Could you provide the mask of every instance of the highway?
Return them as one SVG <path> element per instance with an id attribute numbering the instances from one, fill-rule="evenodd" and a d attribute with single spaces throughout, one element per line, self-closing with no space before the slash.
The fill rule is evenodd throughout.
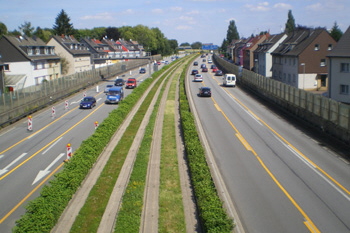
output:
<path id="1" fill-rule="evenodd" d="M 107 105 L 104 103 L 105 97 L 104 89 L 107 84 L 114 84 L 114 79 L 101 82 L 97 85 L 87 89 L 32 115 L 32 130 L 28 130 L 28 119 L 24 119 L 0 131 L 0 183 L 1 187 L 0 196 L 0 232 L 10 232 L 15 225 L 15 221 L 25 212 L 24 208 L 27 203 L 39 195 L 42 187 L 63 167 L 65 158 L 67 160 L 67 145 L 70 143 L 74 157 L 74 150 L 78 148 L 83 140 L 87 139 L 94 131 L 96 126 L 95 123 L 101 123 L 108 115 L 112 110 L 118 107 L 118 105 Z M 97 101 L 96 107 L 89 109 L 79 109 L 79 104 L 84 95 L 89 96 L 94 96 Z M 149 77 L 149 71 L 147 67 L 147 72 L 140 75 L 137 69 L 125 73 L 122 78 L 126 80 L 127 78 L 132 77 L 136 78 L 140 84 L 144 79 Z M 132 92 L 132 89 L 125 89 L 125 96 Z"/>
<path id="2" fill-rule="evenodd" d="M 193 82 L 189 72 L 187 84 L 191 93 L 189 98 L 193 99 L 195 110 L 198 114 L 200 123 L 203 129 L 216 163 L 239 217 L 238 221 L 242 228 L 236 230 L 250 233 L 261 232 L 277 233 L 314 232 L 350 232 L 350 174 L 349 163 L 339 155 L 291 124 L 283 118 L 273 112 L 237 87 L 222 87 L 222 77 L 216 76 L 211 72 L 210 65 L 198 57 L 199 66 L 194 66 L 190 69 L 198 69 L 203 76 L 203 82 Z M 208 86 L 212 88 L 212 97 L 197 97 L 198 88 L 202 86 Z M 203 63 L 207 65 L 209 72 L 201 72 L 200 65 Z"/>

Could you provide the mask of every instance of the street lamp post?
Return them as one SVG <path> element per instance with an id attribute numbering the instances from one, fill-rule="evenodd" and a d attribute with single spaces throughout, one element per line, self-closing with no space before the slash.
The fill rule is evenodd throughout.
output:
<path id="1" fill-rule="evenodd" d="M 306 64 L 304 63 L 299 64 L 302 66 L 303 66 L 303 89 L 305 89 L 305 68 Z"/>

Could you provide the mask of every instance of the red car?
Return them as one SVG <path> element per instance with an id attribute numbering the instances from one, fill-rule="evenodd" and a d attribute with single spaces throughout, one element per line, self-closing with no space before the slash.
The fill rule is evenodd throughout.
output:
<path id="1" fill-rule="evenodd" d="M 203 69 L 202 67 L 202 72 L 208 72 L 208 68 L 204 67 Z"/>
<path id="2" fill-rule="evenodd" d="M 137 87 L 137 80 L 134 78 L 129 78 L 126 83 L 126 88 L 129 89 L 127 88 L 132 88 L 132 89 Z"/>
<path id="3" fill-rule="evenodd" d="M 215 72 L 219 70 L 217 69 L 219 68 L 215 67 L 212 69 L 212 72 L 216 73 Z"/>

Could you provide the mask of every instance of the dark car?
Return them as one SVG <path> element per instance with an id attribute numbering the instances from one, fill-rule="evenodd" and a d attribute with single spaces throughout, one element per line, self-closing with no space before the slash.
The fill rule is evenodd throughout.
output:
<path id="1" fill-rule="evenodd" d="M 194 66 L 198 66 L 198 62 L 194 62 L 193 64 Z"/>
<path id="2" fill-rule="evenodd" d="M 222 76 L 223 74 L 224 73 L 220 70 L 218 70 L 215 72 L 215 76 Z"/>
<path id="3" fill-rule="evenodd" d="M 197 94 L 201 97 L 211 97 L 211 88 L 209 87 L 200 87 L 199 90 L 199 94 Z"/>
<path id="4" fill-rule="evenodd" d="M 198 70 L 194 69 L 194 71 L 193 69 L 191 74 L 194 75 L 198 74 Z"/>
<path id="5" fill-rule="evenodd" d="M 140 68 L 139 72 L 140 74 L 145 73 L 146 73 L 146 69 L 144 68 Z"/>
<path id="6" fill-rule="evenodd" d="M 95 97 L 89 96 L 87 96 L 83 98 L 80 103 L 80 109 L 84 109 L 86 108 L 90 109 L 96 106 L 96 101 Z"/>
<path id="7" fill-rule="evenodd" d="M 206 64 L 201 64 L 201 68 L 205 68 L 206 66 Z"/>
<path id="8" fill-rule="evenodd" d="M 213 63 L 211 66 L 211 69 L 217 68 L 216 67 Z"/>
<path id="9" fill-rule="evenodd" d="M 202 72 L 208 72 L 208 68 L 207 67 L 203 67 L 205 68 L 202 68 Z"/>
<path id="10" fill-rule="evenodd" d="M 109 89 L 113 87 L 113 85 L 106 85 L 104 92 L 105 93 L 106 93 L 110 90 Z"/>
<path id="11" fill-rule="evenodd" d="M 115 80 L 115 84 L 113 85 L 118 86 L 123 86 L 125 81 L 124 80 L 124 79 L 119 78 Z"/>

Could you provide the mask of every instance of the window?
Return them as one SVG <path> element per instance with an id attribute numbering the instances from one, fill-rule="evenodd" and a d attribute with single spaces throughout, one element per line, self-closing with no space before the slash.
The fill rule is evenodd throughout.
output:
<path id="1" fill-rule="evenodd" d="M 319 44 L 315 44 L 314 50 L 317 51 L 320 49 L 319 46 L 320 48 Z"/>
<path id="2" fill-rule="evenodd" d="M 328 45 L 328 50 L 332 50 L 333 45 L 331 44 Z"/>
<path id="3" fill-rule="evenodd" d="M 340 72 L 344 72 L 345 73 L 349 72 L 349 63 L 341 63 L 340 66 Z"/>
<path id="4" fill-rule="evenodd" d="M 49 49 L 46 47 L 44 51 L 45 51 L 45 54 L 49 54 Z"/>
<path id="5" fill-rule="evenodd" d="M 32 48 L 28 48 L 28 55 L 33 55 L 33 51 Z"/>
<path id="6" fill-rule="evenodd" d="M 40 48 L 36 48 L 35 50 L 35 54 L 38 55 L 40 55 Z"/>
<path id="7" fill-rule="evenodd" d="M 340 85 L 340 94 L 348 95 L 349 93 L 349 85 Z"/>
<path id="8" fill-rule="evenodd" d="M 322 67 L 326 66 L 326 59 L 321 59 L 320 66 Z"/>

